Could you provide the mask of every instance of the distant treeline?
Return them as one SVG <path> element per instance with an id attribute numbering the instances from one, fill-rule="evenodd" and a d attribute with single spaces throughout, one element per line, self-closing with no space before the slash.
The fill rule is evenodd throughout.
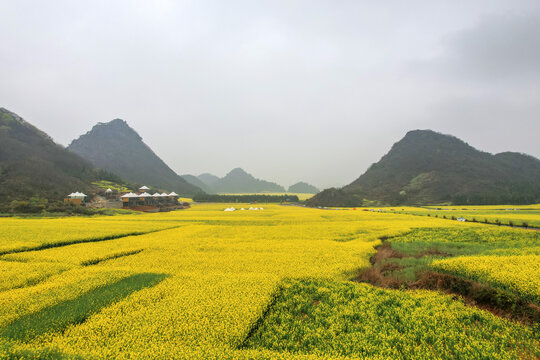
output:
<path id="1" fill-rule="evenodd" d="M 459 196 L 455 196 L 452 200 L 452 205 L 500 205 L 507 204 L 518 205 L 535 204 L 539 202 L 540 196 L 529 195 L 523 194 L 503 194 L 499 195 L 495 194 L 478 194 L 480 195 Z"/>
<path id="2" fill-rule="evenodd" d="M 200 193 L 193 196 L 193 201 L 198 202 L 207 202 L 230 203 L 251 203 L 255 202 L 262 203 L 270 203 L 293 202 L 299 202 L 298 196 L 294 195 L 259 195 L 255 194 L 247 195 L 226 195 L 206 194 Z"/>

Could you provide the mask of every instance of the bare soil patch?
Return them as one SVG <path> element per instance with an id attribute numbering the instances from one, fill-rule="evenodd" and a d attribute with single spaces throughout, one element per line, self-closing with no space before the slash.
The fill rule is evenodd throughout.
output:
<path id="1" fill-rule="evenodd" d="M 540 323 L 540 306 L 527 301 L 508 291 L 446 273 L 442 273 L 431 270 L 424 270 L 416 273 L 416 281 L 409 281 L 394 275 L 394 271 L 405 268 L 395 263 L 384 261 L 390 259 L 400 259 L 408 257 L 420 258 L 428 255 L 451 256 L 435 249 L 412 255 L 401 253 L 392 248 L 391 244 L 383 239 L 383 243 L 377 248 L 377 253 L 372 256 L 370 260 L 372 267 L 362 270 L 355 280 L 361 282 L 366 282 L 379 287 L 397 289 L 423 289 L 439 291 L 459 297 L 468 305 L 477 307 L 488 311 L 500 317 L 517 321 L 527 325 L 532 325 Z"/>

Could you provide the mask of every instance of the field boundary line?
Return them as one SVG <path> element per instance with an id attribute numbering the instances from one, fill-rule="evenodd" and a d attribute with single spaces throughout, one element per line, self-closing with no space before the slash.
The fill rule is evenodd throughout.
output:
<path id="1" fill-rule="evenodd" d="M 138 254 L 144 251 L 146 249 L 135 249 L 137 250 L 126 251 L 110 254 L 100 258 L 95 258 L 83 261 L 79 264 L 82 266 L 89 266 L 96 265 L 102 262 L 110 260 L 116 259 L 133 255 Z"/>
<path id="2" fill-rule="evenodd" d="M 269 313 L 272 309 L 277 303 L 278 299 L 280 298 L 282 294 L 284 289 L 282 285 L 280 284 L 271 295 L 272 296 L 270 302 L 266 306 L 262 314 L 257 318 L 255 322 L 250 325 L 249 330 L 244 338 L 237 348 L 238 349 L 246 349 L 251 348 L 247 345 L 249 341 L 257 331 L 263 324 Z"/>
<path id="3" fill-rule="evenodd" d="M 0 256 L 10 254 L 44 250 L 51 248 L 55 248 L 67 246 L 76 244 L 85 243 L 89 243 L 105 241 L 118 239 L 131 236 L 137 236 L 149 234 L 173 229 L 181 227 L 181 225 L 177 225 L 171 227 L 160 229 L 148 231 L 138 231 L 129 233 L 106 236 L 98 238 L 80 239 L 68 241 L 57 243 L 50 243 L 22 249 L 14 249 L 10 250 L 0 251 Z"/>

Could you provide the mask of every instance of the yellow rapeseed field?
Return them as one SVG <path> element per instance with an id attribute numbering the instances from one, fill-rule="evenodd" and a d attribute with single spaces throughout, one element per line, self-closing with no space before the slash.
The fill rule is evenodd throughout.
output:
<path id="1" fill-rule="evenodd" d="M 224 212 L 227 204 L 198 204 L 187 210 L 165 213 L 93 218 L 41 219 L 0 219 L 0 247 L 4 252 L 0 261 L 0 354 L 27 354 L 52 349 L 67 356 L 76 355 L 107 359 L 325 359 L 358 358 L 353 354 L 344 355 L 337 350 L 310 353 L 296 350 L 278 350 L 273 346 L 243 346 L 250 332 L 286 281 L 293 279 L 312 279 L 350 284 L 358 294 L 369 293 L 366 299 L 383 295 L 389 299 L 399 294 L 399 301 L 412 307 L 429 306 L 423 316 L 430 319 L 423 327 L 412 326 L 408 331 L 426 333 L 429 327 L 429 339 L 418 337 L 418 352 L 402 358 L 421 358 L 438 346 L 433 336 L 439 331 L 449 331 L 446 341 L 455 341 L 456 348 L 469 346 L 464 359 L 479 351 L 501 358 L 517 358 L 518 354 L 539 354 L 531 329 L 466 306 L 444 294 L 374 289 L 371 285 L 350 282 L 361 268 L 370 266 L 369 259 L 382 237 L 398 236 L 416 228 L 462 228 L 486 226 L 416 216 L 355 210 L 323 210 L 289 206 L 267 205 L 264 210 Z M 101 293 L 124 285 L 122 281 L 138 274 L 165 274 L 162 279 L 133 291 L 127 289 L 122 297 L 97 305 Z M 377 337 L 363 338 L 366 347 L 377 350 L 371 358 L 393 358 L 400 340 L 389 337 L 378 345 Z M 65 326 L 49 320 L 72 316 L 74 320 Z M 376 314 L 366 313 L 364 321 L 377 322 Z M 82 307 L 90 310 L 80 316 L 70 309 Z M 463 317 L 481 320 L 485 328 L 476 321 L 463 323 Z M 440 311 L 450 302 L 453 310 L 447 314 Z M 454 328 L 437 328 L 439 320 Z M 488 340 L 495 328 L 498 333 L 495 341 Z M 98 300 L 87 300 L 89 292 Z M 390 300 L 383 300 L 390 308 L 394 303 Z"/>
<path id="2" fill-rule="evenodd" d="M 467 256 L 435 261 L 432 267 L 484 282 L 492 283 L 511 290 L 540 304 L 540 254 L 534 254 L 532 255 L 517 255 L 503 256 L 499 255 L 491 256 Z"/>

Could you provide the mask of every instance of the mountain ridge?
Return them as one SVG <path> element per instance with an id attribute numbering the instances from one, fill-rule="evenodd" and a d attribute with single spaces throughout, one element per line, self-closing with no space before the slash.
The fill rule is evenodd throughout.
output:
<path id="1" fill-rule="evenodd" d="M 111 180 L 117 182 L 123 181 L 115 175 L 97 168 L 89 162 L 58 144 L 47 134 L 28 122 L 18 115 L 4 108 L 0 108 L 0 203 L 5 203 L 15 200 L 26 200 L 32 197 L 44 198 L 52 201 L 63 199 L 69 192 L 80 191 L 90 194 L 92 187 L 91 182 L 99 180 Z"/>
<path id="2" fill-rule="evenodd" d="M 308 183 L 304 182 L 301 181 L 292 185 L 288 188 L 288 192 L 291 193 L 302 193 L 315 194 L 321 191 L 316 187 Z"/>
<path id="3" fill-rule="evenodd" d="M 71 142 L 67 149 L 86 159 L 95 165 L 119 175 L 130 182 L 154 186 L 184 195 L 192 195 L 203 190 L 189 183 L 170 168 L 143 140 L 141 136 L 122 119 L 115 119 L 106 123 L 98 123 L 89 131 Z"/>
<path id="4" fill-rule="evenodd" d="M 447 202 L 458 204 L 509 203 L 527 203 L 540 201 L 540 160 L 530 155 L 511 152 L 492 154 L 478 150 L 455 136 L 442 134 L 431 130 L 411 130 L 391 148 L 378 162 L 371 165 L 365 173 L 351 183 L 340 189 L 327 189 L 308 201 L 312 205 L 358 206 L 373 203 L 383 205 L 410 204 L 433 204 Z"/>
<path id="5" fill-rule="evenodd" d="M 203 173 L 198 176 L 190 175 L 183 175 L 187 181 L 193 181 L 192 184 L 196 184 L 202 182 L 209 193 L 261 193 L 268 192 L 281 193 L 285 192 L 285 188 L 276 183 L 256 178 L 241 168 L 234 168 L 221 178 L 209 173 Z"/>

